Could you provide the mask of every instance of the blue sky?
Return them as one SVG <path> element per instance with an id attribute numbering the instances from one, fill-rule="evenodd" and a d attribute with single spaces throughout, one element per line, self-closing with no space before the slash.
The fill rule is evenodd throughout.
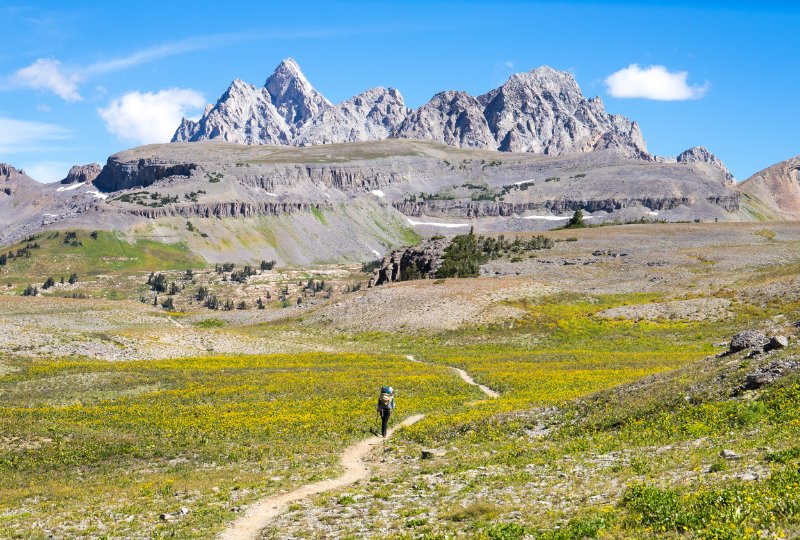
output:
<path id="1" fill-rule="evenodd" d="M 336 103 L 372 86 L 398 87 L 410 107 L 417 107 L 443 89 L 461 89 L 477 95 L 501 84 L 510 74 L 544 65 L 572 72 L 587 97 L 601 95 L 608 111 L 638 120 L 651 153 L 673 156 L 691 146 L 704 145 L 726 162 L 738 179 L 800 153 L 798 92 L 800 88 L 800 6 L 789 2 L 704 2 L 701 8 L 693 2 L 332 2 L 288 2 L 218 3 L 208 8 L 201 2 L 63 2 L 11 3 L 1 0 L 0 19 L 0 160 L 24 168 L 39 181 L 62 178 L 72 163 L 103 162 L 112 153 L 161 136 L 173 129 L 171 118 L 183 112 L 197 116 L 206 102 L 214 102 L 234 77 L 260 85 L 285 56 L 295 57 L 311 83 L 330 100 Z"/>

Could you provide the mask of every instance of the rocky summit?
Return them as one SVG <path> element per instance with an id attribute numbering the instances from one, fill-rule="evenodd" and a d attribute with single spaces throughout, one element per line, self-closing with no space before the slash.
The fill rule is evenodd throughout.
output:
<path id="1" fill-rule="evenodd" d="M 531 152 L 555 156 L 569 153 L 608 149 L 627 157 L 651 160 L 638 124 L 622 116 L 607 113 L 599 97 L 586 99 L 571 74 L 544 66 L 526 73 L 514 74 L 504 85 L 476 98 L 463 91 L 445 91 L 437 94 L 428 102 L 415 110 L 408 109 L 399 91 L 392 88 L 373 88 L 334 106 L 310 84 L 295 61 L 290 58 L 281 62 L 261 89 L 236 79 L 214 105 L 209 105 L 198 121 L 183 119 L 173 138 L 172 142 L 190 142 L 215 139 L 244 144 L 309 146 L 313 145 L 401 138 L 419 139 L 442 143 L 455 147 L 488 149 L 509 152 Z"/>

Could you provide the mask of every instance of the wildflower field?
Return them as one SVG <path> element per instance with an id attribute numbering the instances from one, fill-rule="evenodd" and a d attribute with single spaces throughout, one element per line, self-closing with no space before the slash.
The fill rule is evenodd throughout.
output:
<path id="1" fill-rule="evenodd" d="M 306 354 L 257 357 L 215 357 L 142 362 L 68 361 L 5 361 L 8 372 L 0 380 L 0 473 L 4 479 L 0 491 L 0 536 L 8 537 L 84 536 L 125 537 L 150 534 L 206 537 L 232 516 L 231 509 L 260 495 L 337 474 L 339 453 L 345 446 L 368 435 L 375 426 L 375 388 L 387 381 L 399 388 L 396 422 L 409 414 L 447 410 L 479 397 L 479 391 L 460 382 L 448 369 L 392 358 L 351 355 Z M 193 512 L 177 524 L 159 523 L 158 514 L 178 511 L 181 506 L 191 507 Z"/>

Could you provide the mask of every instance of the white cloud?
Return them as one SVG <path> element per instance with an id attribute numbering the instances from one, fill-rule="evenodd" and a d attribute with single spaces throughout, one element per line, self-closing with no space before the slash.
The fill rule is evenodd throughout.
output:
<path id="1" fill-rule="evenodd" d="M 203 96 L 192 89 L 171 88 L 154 93 L 131 92 L 113 100 L 106 108 L 98 109 L 98 113 L 104 121 L 108 130 L 123 140 L 141 144 L 169 142 L 181 120 L 190 111 L 203 107 L 205 103 Z"/>
<path id="2" fill-rule="evenodd" d="M 46 104 L 36 104 L 36 109 L 38 112 L 47 113 L 51 112 L 51 111 L 50 107 Z"/>
<path id="3" fill-rule="evenodd" d="M 71 164 L 65 162 L 43 161 L 27 165 L 23 167 L 26 173 L 32 178 L 41 182 L 47 183 L 52 182 L 59 181 L 65 178 L 71 166 Z"/>
<path id="4" fill-rule="evenodd" d="M 42 151 L 50 141 L 69 139 L 72 133 L 68 130 L 53 124 L 0 117 L 0 154 L 10 154 L 35 151 Z"/>
<path id="5" fill-rule="evenodd" d="M 619 70 L 605 79 L 605 83 L 611 96 L 621 98 L 639 98 L 666 101 L 676 101 L 702 98 L 707 92 L 710 86 L 708 82 L 701 86 L 692 86 L 687 83 L 688 72 L 684 71 L 676 72 L 670 72 L 663 66 L 657 65 L 641 68 L 636 64 L 631 64 L 626 68 Z"/>
<path id="6" fill-rule="evenodd" d="M 503 62 L 503 64 L 504 66 L 509 69 L 513 69 L 515 65 L 515 61 L 511 60 L 507 60 Z"/>
<path id="7" fill-rule="evenodd" d="M 76 73 L 67 73 L 62 70 L 60 62 L 54 59 L 39 59 L 30 65 L 17 71 L 12 78 L 17 85 L 34 89 L 49 90 L 68 102 L 80 101 L 82 99 L 78 90 L 78 84 L 82 77 Z"/>

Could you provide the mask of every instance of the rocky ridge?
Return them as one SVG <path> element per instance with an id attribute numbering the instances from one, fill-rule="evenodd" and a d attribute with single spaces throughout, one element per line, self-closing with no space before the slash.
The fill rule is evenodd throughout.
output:
<path id="1" fill-rule="evenodd" d="M 514 75 L 500 87 L 476 98 L 460 90 L 437 93 L 428 103 L 413 111 L 406 108 L 402 95 L 396 89 L 374 88 L 334 106 L 311 86 L 294 60 L 289 58 L 281 62 L 261 89 L 236 79 L 214 105 L 209 105 L 199 121 L 183 119 L 173 138 L 173 142 L 189 142 L 217 139 L 244 144 L 273 144 L 302 146 L 399 138 L 422 139 L 465 148 L 481 148 L 511 152 L 530 152 L 552 155 L 608 149 L 628 157 L 651 159 L 637 123 L 620 116 L 607 113 L 600 98 L 585 99 L 573 76 L 546 66 L 528 72 Z"/>
<path id="2" fill-rule="evenodd" d="M 727 183 L 731 184 L 735 184 L 735 178 L 724 163 L 716 156 L 703 146 L 697 146 L 686 150 L 678 155 L 676 159 L 678 163 L 707 163 L 719 169 L 725 176 Z"/>

